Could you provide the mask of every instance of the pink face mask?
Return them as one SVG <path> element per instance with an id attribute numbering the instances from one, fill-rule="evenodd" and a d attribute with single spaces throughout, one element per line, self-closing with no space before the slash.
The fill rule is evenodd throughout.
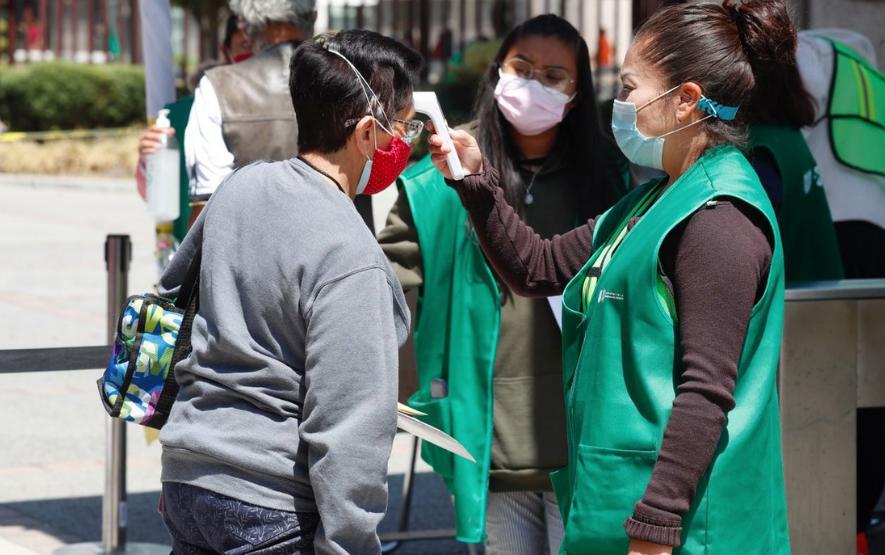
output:
<path id="1" fill-rule="evenodd" d="M 499 109 L 506 119 L 520 134 L 528 136 L 537 135 L 552 128 L 561 122 L 565 114 L 566 105 L 575 98 L 575 94 L 570 97 L 560 92 L 541 85 L 538 81 L 531 79 L 525 79 L 499 71 L 499 79 L 494 94 Z"/>

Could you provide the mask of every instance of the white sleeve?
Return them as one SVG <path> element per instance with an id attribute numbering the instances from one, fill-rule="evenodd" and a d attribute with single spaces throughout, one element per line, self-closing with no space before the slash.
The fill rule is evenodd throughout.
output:
<path id="1" fill-rule="evenodd" d="M 228 149 L 223 137 L 221 107 L 211 82 L 204 76 L 195 92 L 194 104 L 190 113 L 185 136 L 185 155 L 190 181 L 190 196 L 211 195 L 221 182 L 234 170 L 234 156 Z"/>
<path id="2" fill-rule="evenodd" d="M 815 102 L 816 113 L 815 120 L 819 119 L 827 114 L 830 83 L 832 76 L 832 47 L 830 43 L 810 33 L 804 31 L 799 33 L 799 42 L 797 50 L 797 66 L 804 86 Z"/>

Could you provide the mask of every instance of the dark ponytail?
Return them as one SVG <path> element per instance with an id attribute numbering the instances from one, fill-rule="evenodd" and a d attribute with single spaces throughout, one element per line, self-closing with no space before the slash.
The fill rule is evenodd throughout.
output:
<path id="1" fill-rule="evenodd" d="M 783 108 L 797 97 L 808 100 L 813 115 L 813 105 L 801 85 L 795 65 L 796 35 L 783 0 L 725 0 L 724 4 L 704 3 L 684 3 L 668 6 L 653 14 L 638 31 L 634 41 L 643 59 L 657 68 L 665 78 L 665 89 L 687 82 L 697 82 L 705 96 L 722 105 L 740 107 L 737 118 L 729 123 L 712 117 L 704 122 L 712 145 L 723 144 L 746 145 L 746 123 L 784 123 L 797 126 L 806 124 L 804 109 Z M 795 80 L 799 87 L 788 96 L 783 88 L 794 82 L 784 70 L 791 66 L 795 71 Z M 771 92 L 768 82 L 773 79 L 781 85 L 775 94 Z"/>
<path id="2" fill-rule="evenodd" d="M 748 122 L 800 127 L 810 125 L 815 120 L 815 108 L 812 98 L 804 87 L 798 69 L 796 55 L 798 43 L 797 32 L 784 3 L 779 0 L 747 0 L 742 3 L 734 0 L 725 0 L 723 6 L 730 14 L 736 25 L 743 48 L 753 69 L 756 85 L 754 96 L 746 108 Z"/>

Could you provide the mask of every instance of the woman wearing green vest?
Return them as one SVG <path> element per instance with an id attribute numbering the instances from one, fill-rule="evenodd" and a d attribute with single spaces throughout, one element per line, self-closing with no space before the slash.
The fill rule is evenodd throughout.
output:
<path id="1" fill-rule="evenodd" d="M 744 110 L 750 126 L 751 143 L 748 156 L 775 209 L 783 243 L 786 281 L 838 280 L 845 277 L 834 224 L 816 162 L 801 132 L 800 127 L 812 125 L 815 120 L 815 106 L 800 77 L 796 57 L 798 42 L 797 33 L 786 13 L 781 14 L 772 12 L 770 16 L 772 26 L 778 26 L 783 54 L 778 63 L 772 63 L 757 83 L 756 92 Z"/>
<path id="2" fill-rule="evenodd" d="M 406 289 L 420 289 L 415 338 L 419 387 L 409 404 L 428 414 L 427 421 L 457 437 L 479 461 L 477 465 L 425 443 L 422 456 L 445 481 L 454 498 L 458 540 L 481 543 L 487 535 L 487 555 L 535 555 L 558 552 L 563 527 L 547 474 L 567 463 L 562 387 L 561 336 L 551 307 L 546 300 L 516 297 L 490 270 L 469 227 L 465 209 L 428 157 L 405 172 L 399 182 L 400 197 L 378 239 Z M 616 203 L 625 175 L 612 160 L 620 160 L 613 143 L 605 150 L 596 109 L 588 47 L 573 26 L 558 16 L 544 14 L 517 26 L 504 40 L 477 98 L 478 121 L 473 125 L 486 152 L 502 172 L 501 189 L 522 216 L 546 238 L 565 232 Z"/>
<path id="3" fill-rule="evenodd" d="M 563 362 L 569 465 L 551 476 L 565 524 L 562 552 L 569 554 L 616 555 L 633 554 L 780 555 L 789 553 L 776 378 L 783 318 L 784 274 L 783 252 L 775 214 L 757 175 L 736 145 L 744 146 L 747 132 L 739 107 L 751 101 L 758 76 L 783 58 L 780 20 L 786 8 L 779 0 L 727 1 L 723 4 L 677 4 L 658 11 L 639 29 L 622 67 L 623 88 L 614 107 L 612 130 L 622 151 L 634 163 L 663 170 L 667 176 L 638 187 L 605 214 L 566 234 L 546 241 L 521 222 L 497 186 L 498 174 L 471 136 L 455 131 L 453 140 L 470 178 L 451 183 L 468 211 L 479 241 L 496 272 L 520 295 L 541 296 L 563 292 Z M 433 163 L 445 174 L 445 149 L 436 135 L 430 138 Z"/>

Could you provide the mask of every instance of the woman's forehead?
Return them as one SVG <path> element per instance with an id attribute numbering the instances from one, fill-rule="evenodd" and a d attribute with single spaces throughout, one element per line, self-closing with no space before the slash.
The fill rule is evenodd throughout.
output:
<path id="1" fill-rule="evenodd" d="M 642 57 L 642 52 L 641 45 L 634 42 L 628 50 L 622 64 L 620 74 L 622 79 L 629 77 L 644 79 L 658 79 L 659 75 L 655 68 L 645 61 Z"/>
<path id="2" fill-rule="evenodd" d="M 516 57 L 522 58 L 529 62 L 535 67 L 541 68 L 548 67 L 560 67 L 573 70 L 576 66 L 576 55 L 573 49 L 558 37 L 533 35 L 517 39 L 506 54 L 505 59 Z"/>

